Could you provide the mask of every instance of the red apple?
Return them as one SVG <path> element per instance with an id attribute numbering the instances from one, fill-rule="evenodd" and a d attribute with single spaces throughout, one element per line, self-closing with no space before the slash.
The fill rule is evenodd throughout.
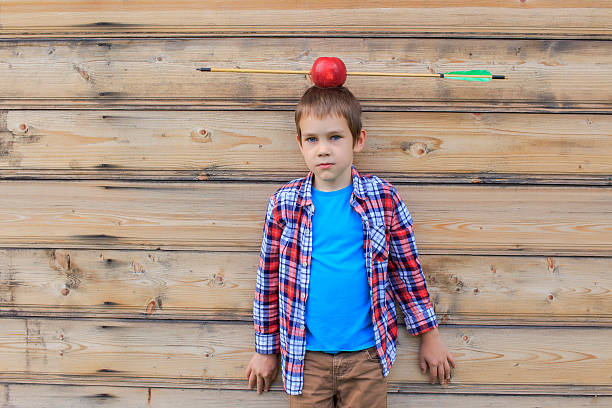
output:
<path id="1" fill-rule="evenodd" d="M 315 61 L 310 72 L 310 75 L 315 85 L 322 88 L 342 86 L 346 79 L 346 66 L 338 57 L 318 57 Z"/>

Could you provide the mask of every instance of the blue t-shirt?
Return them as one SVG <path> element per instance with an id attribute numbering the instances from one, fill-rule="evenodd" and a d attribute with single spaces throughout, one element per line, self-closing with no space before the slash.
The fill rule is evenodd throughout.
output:
<path id="1" fill-rule="evenodd" d="M 312 198 L 315 209 L 312 219 L 312 257 L 308 297 L 306 303 L 305 321 L 306 325 L 306 349 L 334 353 L 341 351 L 351 351 L 364 349 L 375 345 L 372 317 L 370 291 L 365 264 L 363 229 L 361 217 L 349 203 L 354 188 L 350 185 L 340 190 L 325 192 L 312 188 Z"/>

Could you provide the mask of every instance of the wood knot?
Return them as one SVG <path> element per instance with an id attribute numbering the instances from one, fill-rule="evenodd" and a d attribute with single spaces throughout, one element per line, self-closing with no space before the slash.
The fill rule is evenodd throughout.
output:
<path id="1" fill-rule="evenodd" d="M 145 272 L 145 270 L 143 266 L 139 263 L 135 261 L 132 262 L 134 272 L 137 273 L 141 274 Z"/>
<path id="2" fill-rule="evenodd" d="M 558 275 L 559 273 L 559 266 L 557 265 L 555 265 L 554 260 L 552 257 L 548 257 L 546 261 L 547 261 L 547 265 L 549 272 L 554 273 L 552 274 Z"/>
<path id="3" fill-rule="evenodd" d="M 199 128 L 194 130 L 191 132 L 191 140 L 197 143 L 208 143 L 212 142 L 212 137 L 211 132 L 210 132 L 203 128 Z"/>
<path id="4" fill-rule="evenodd" d="M 414 157 L 421 157 L 426 154 L 430 152 L 430 150 L 426 144 L 421 142 L 408 142 L 406 143 L 402 143 L 401 147 L 404 152 Z"/>
<path id="5" fill-rule="evenodd" d="M 18 131 L 22 133 L 27 133 L 29 131 L 29 127 L 24 123 L 20 123 L 18 127 Z"/>
<path id="6" fill-rule="evenodd" d="M 215 286 L 224 286 L 224 279 L 222 274 L 216 274 L 214 278 Z"/>
<path id="7" fill-rule="evenodd" d="M 81 281 L 74 271 L 67 272 L 65 285 L 67 289 L 76 289 L 80 286 L 81 282 Z"/>
<path id="8" fill-rule="evenodd" d="M 155 312 L 156 308 L 156 304 L 155 300 L 151 300 L 148 304 L 146 308 L 146 314 L 149 315 L 153 314 Z"/>
<path id="9" fill-rule="evenodd" d="M 63 296 L 67 296 L 70 292 L 70 289 L 66 288 L 63 288 L 61 292 Z"/>

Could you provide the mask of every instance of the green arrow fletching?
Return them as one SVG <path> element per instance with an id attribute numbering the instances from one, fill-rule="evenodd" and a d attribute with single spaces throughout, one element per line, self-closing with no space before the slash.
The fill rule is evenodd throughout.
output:
<path id="1" fill-rule="evenodd" d="M 489 82 L 491 79 L 491 72 L 484 70 L 470 70 L 468 71 L 459 71 L 449 72 L 444 74 L 444 78 L 454 79 L 461 80 L 470 81 L 485 82 Z M 488 75 L 488 78 L 480 78 L 468 77 L 471 75 Z"/>

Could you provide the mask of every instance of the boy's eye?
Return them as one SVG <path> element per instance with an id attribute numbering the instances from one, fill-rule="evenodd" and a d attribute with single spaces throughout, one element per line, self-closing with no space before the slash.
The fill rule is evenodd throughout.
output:
<path id="1" fill-rule="evenodd" d="M 330 137 L 333 138 L 331 139 L 336 138 L 340 139 L 342 137 L 338 135 L 334 135 Z"/>
<path id="2" fill-rule="evenodd" d="M 308 142 L 314 142 L 312 141 L 317 140 L 313 137 L 309 137 L 305 140 Z"/>

